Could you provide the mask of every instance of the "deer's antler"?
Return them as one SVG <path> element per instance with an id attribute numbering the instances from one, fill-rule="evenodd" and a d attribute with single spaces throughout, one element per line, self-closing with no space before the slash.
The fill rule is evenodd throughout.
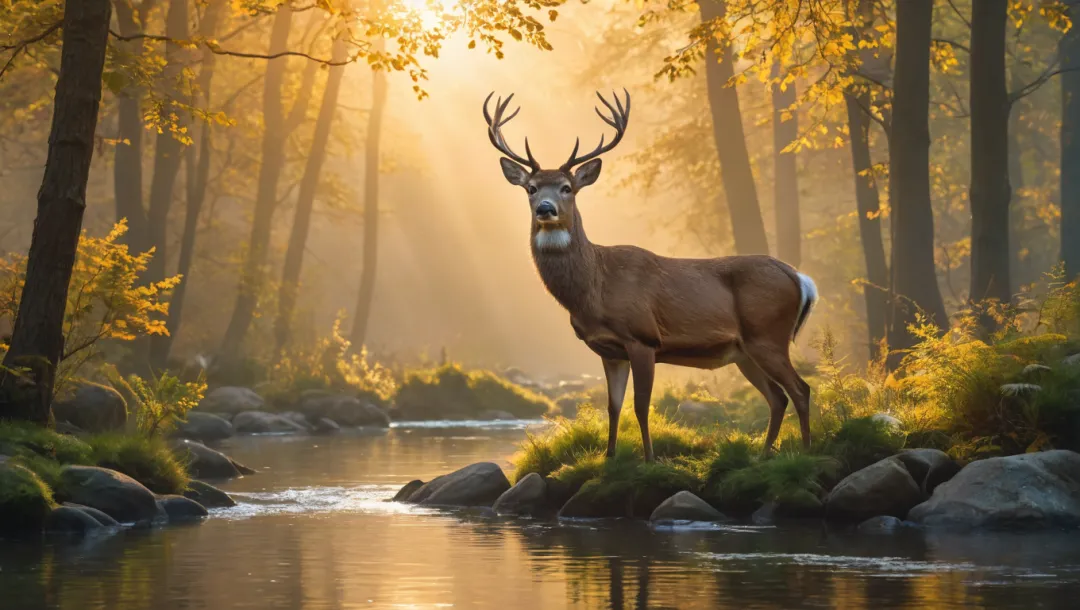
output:
<path id="1" fill-rule="evenodd" d="M 611 114 L 610 118 L 604 114 L 599 107 L 595 107 L 596 113 L 606 124 L 616 129 L 616 134 L 612 141 L 605 146 L 603 136 L 601 137 L 600 144 L 591 152 L 581 157 L 577 156 L 580 143 L 580 138 L 576 139 L 574 148 L 568 161 L 560 167 L 561 171 L 568 172 L 572 167 L 593 159 L 613 149 L 621 140 L 627 128 L 630 111 L 630 95 L 624 88 L 625 100 L 625 107 L 613 91 L 614 106 L 597 92 L 597 96 Z"/>
<path id="2" fill-rule="evenodd" d="M 495 93 L 491 92 L 485 100 L 483 109 L 484 117 L 488 125 L 488 134 L 491 142 L 495 148 L 516 162 L 520 164 L 529 166 L 534 173 L 542 168 L 534 158 L 529 147 L 527 137 L 525 143 L 527 158 L 521 156 L 512 151 L 502 134 L 501 128 L 520 112 L 520 107 L 504 118 L 505 111 L 513 97 L 513 93 L 504 101 L 501 97 L 497 99 L 494 117 L 489 113 L 488 106 L 490 99 Z"/>

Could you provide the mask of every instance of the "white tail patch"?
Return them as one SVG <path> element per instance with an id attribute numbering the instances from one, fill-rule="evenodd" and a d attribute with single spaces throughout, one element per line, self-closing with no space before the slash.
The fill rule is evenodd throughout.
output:
<path id="1" fill-rule="evenodd" d="M 801 273 L 797 273 L 801 297 L 799 313 L 792 335 L 793 342 L 801 328 L 810 314 L 814 306 L 818 300 L 818 291 L 815 283 L 808 275 Z"/>
<path id="2" fill-rule="evenodd" d="M 542 250 L 560 250 L 569 247 L 571 240 L 571 236 L 568 230 L 564 229 L 555 229 L 551 230 L 539 230 L 534 238 L 537 249 Z"/>

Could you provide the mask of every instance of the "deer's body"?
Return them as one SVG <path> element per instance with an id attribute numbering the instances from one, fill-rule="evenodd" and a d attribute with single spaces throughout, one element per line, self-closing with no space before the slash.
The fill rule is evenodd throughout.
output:
<path id="1" fill-rule="evenodd" d="M 498 130 L 506 121 L 501 116 L 506 104 L 498 103 L 495 119 L 488 118 L 492 143 L 515 159 L 502 159 L 504 173 L 510 182 L 527 188 L 533 213 L 530 248 L 539 274 L 547 289 L 569 313 L 575 334 L 603 361 L 608 387 L 609 437 L 608 455 L 613 455 L 617 438 L 618 421 L 629 375 L 633 371 L 635 411 L 641 428 L 646 459 L 653 460 L 647 421 L 656 362 L 711 370 L 735 363 L 770 404 L 770 422 L 765 446 L 773 446 L 790 395 L 799 416 L 804 445 L 809 446 L 809 388 L 790 363 L 788 347 L 817 299 L 816 288 L 808 276 L 769 256 L 739 256 L 705 259 L 667 258 L 634 246 L 600 246 L 588 241 L 575 200 L 577 191 L 595 181 L 600 172 L 600 159 L 591 159 L 571 174 L 569 168 L 590 158 L 576 159 L 576 152 L 560 170 L 542 170 L 530 155 L 527 160 L 510 152 Z M 620 140 L 629 113 L 629 98 L 622 114 L 605 101 L 614 118 L 603 120 L 620 131 L 609 148 Z M 529 172 L 518 163 L 527 163 L 533 170 Z"/>

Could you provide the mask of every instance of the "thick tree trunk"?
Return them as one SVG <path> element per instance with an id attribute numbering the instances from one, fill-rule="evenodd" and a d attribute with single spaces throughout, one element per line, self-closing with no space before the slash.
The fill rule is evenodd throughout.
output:
<path id="1" fill-rule="evenodd" d="M 1061 255 L 1068 279 L 1074 279 L 1080 272 L 1080 27 L 1073 27 L 1061 38 L 1059 49 L 1061 60 L 1061 86 L 1062 104 L 1060 136 L 1061 148 L 1060 174 L 1061 220 Z M 1074 24 L 1080 23 L 1080 3 L 1074 0 L 1067 4 L 1069 15 Z"/>
<path id="2" fill-rule="evenodd" d="M 67 3 L 64 14 L 61 65 L 56 91 L 47 162 L 41 188 L 38 194 L 38 208 L 29 255 L 25 283 L 9 349 L 2 364 L 9 369 L 27 367 L 34 385 L 31 392 L 26 392 L 21 376 L 3 372 L 0 418 L 23 419 L 47 425 L 52 423 L 51 403 L 55 373 L 64 349 L 63 323 L 69 283 L 75 259 L 85 205 L 86 189 L 94 146 L 111 9 L 110 0 L 83 0 Z"/>
<path id="3" fill-rule="evenodd" d="M 931 31 L 933 12 L 933 0 L 906 0 L 897 4 L 897 24 L 892 125 L 890 141 L 890 205 L 892 213 L 891 265 L 891 302 L 889 328 L 889 343 L 892 350 L 911 347 L 913 340 L 907 328 L 921 309 L 938 326 L 947 324 L 947 315 L 937 281 L 934 260 L 934 223 L 929 180 L 929 79 Z"/>
<path id="4" fill-rule="evenodd" d="M 724 48 L 718 57 L 716 41 L 711 40 L 707 48 L 705 62 L 706 81 L 713 126 L 714 139 L 718 154 L 723 184 L 734 235 L 736 252 L 740 254 L 768 254 L 768 244 L 750 162 L 736 89 L 726 85 L 733 74 L 733 58 L 729 48 Z M 702 0 L 699 4 L 703 21 L 711 21 L 724 18 L 726 11 L 724 0 Z"/>
<path id="5" fill-rule="evenodd" d="M 879 346 L 886 333 L 887 297 L 889 278 L 881 227 L 879 193 L 874 178 L 870 173 L 872 166 L 869 138 L 871 122 L 863 108 L 869 108 L 869 96 L 856 93 L 846 95 L 846 101 L 852 156 L 859 227 L 868 285 L 863 286 L 867 317 L 869 358 L 874 359 L 879 357 Z"/>
<path id="6" fill-rule="evenodd" d="M 147 219 L 143 204 L 142 183 L 142 135 L 144 130 L 141 105 L 142 89 L 136 86 L 129 86 L 119 93 L 117 106 L 118 120 L 118 134 L 113 166 L 116 221 L 126 219 L 129 228 L 124 240 L 131 250 L 138 253 L 148 250 Z M 146 15 L 138 15 L 132 0 L 115 0 L 118 29 L 123 36 L 132 36 L 141 33 L 142 27 L 138 21 Z M 142 55 L 142 40 L 117 43 L 119 47 L 136 58 Z"/>
<path id="7" fill-rule="evenodd" d="M 1008 134 L 1009 102 L 1006 84 L 1005 53 L 1005 28 L 1008 11 L 1008 0 L 980 0 L 973 4 L 972 15 L 970 106 L 971 110 L 971 182 L 970 200 L 972 219 L 971 258 L 972 271 L 969 298 L 973 301 L 992 298 L 1005 303 L 1011 300 L 1009 230 L 1009 204 L 1011 195 L 1008 173 Z"/>
<path id="8" fill-rule="evenodd" d="M 778 86 L 772 90 L 774 157 L 774 187 L 777 251 L 777 257 L 796 267 L 801 264 L 801 228 L 796 156 L 794 152 L 781 152 L 798 138 L 798 117 L 796 112 L 786 110 L 796 102 L 796 91 L 794 83 L 789 83 L 784 91 Z M 783 120 L 784 112 L 791 112 L 788 120 Z"/>
<path id="9" fill-rule="evenodd" d="M 186 146 L 167 130 L 157 135 L 149 198 L 148 225 L 150 244 L 156 251 L 148 266 L 145 277 L 148 282 L 155 282 L 164 279 L 166 266 L 168 216 L 172 203 L 176 180 Z M 163 71 L 163 77 L 170 94 L 182 102 L 186 101 L 176 85 L 182 71 L 184 58 L 182 50 L 176 43 L 166 42 L 165 49 L 166 64 Z M 188 16 L 188 0 L 171 0 L 166 17 L 166 34 L 170 39 L 183 40 L 189 39 Z M 176 121 L 179 128 L 188 126 L 187 114 L 178 110 Z"/>
<path id="10" fill-rule="evenodd" d="M 343 74 L 345 66 L 331 66 L 329 73 L 304 174 L 300 185 L 294 218 L 286 253 L 279 295 L 278 314 L 275 324 L 275 345 L 274 358 L 278 357 L 290 339 L 291 323 L 297 295 L 302 266 L 311 220 L 316 192 L 323 163 L 325 159 Z M 348 56 L 344 41 L 338 40 L 333 44 L 332 61 L 342 62 Z"/>
<path id="11" fill-rule="evenodd" d="M 359 350 L 365 345 L 377 271 L 378 237 L 378 222 L 379 206 L 378 201 L 380 132 L 387 91 L 386 75 L 381 71 L 373 71 L 372 107 L 369 115 L 365 151 L 364 236 L 361 279 L 354 321 L 350 338 L 352 350 Z"/>
<path id="12" fill-rule="evenodd" d="M 1018 294 L 1022 285 L 1034 280 L 1031 276 L 1029 265 L 1021 258 L 1022 242 L 1021 236 L 1024 223 L 1023 208 L 1020 204 L 1019 192 L 1024 188 L 1024 180 L 1020 139 L 1020 133 L 1023 128 L 1020 122 L 1022 99 L 1009 106 L 1008 149 L 1009 180 L 1011 191 L 1009 222 L 1010 278 L 1012 284 L 1010 293 Z M 1014 67 L 1010 75 L 1011 87 L 1012 91 L 1018 91 L 1024 84 L 1018 68 Z"/>
<path id="13" fill-rule="evenodd" d="M 288 135 L 303 118 L 310 99 L 316 64 L 310 61 L 306 66 L 297 99 L 287 117 L 285 113 L 282 94 L 287 58 L 269 59 L 264 84 L 264 119 L 265 127 L 252 230 L 238 288 L 237 300 L 222 344 L 221 356 L 227 363 L 239 357 L 243 343 L 254 317 L 260 293 L 263 289 L 267 272 L 265 268 L 270 244 L 273 214 L 277 204 L 277 188 L 285 163 L 285 146 Z M 292 19 L 292 11 L 283 5 L 275 15 L 268 53 L 273 54 L 285 51 Z"/>
<path id="14" fill-rule="evenodd" d="M 205 199 L 212 149 L 212 131 L 209 123 L 202 121 L 193 135 L 193 145 L 185 147 L 186 202 L 185 221 L 180 247 L 177 273 L 182 277 L 170 301 L 169 313 L 166 323 L 170 335 L 155 335 L 151 340 L 151 361 L 153 368 L 162 369 L 166 367 L 173 340 L 181 326 L 184 301 L 189 282 L 195 246 L 198 221 Z M 216 63 L 216 54 L 204 48 L 201 54 L 201 67 L 196 84 L 199 98 L 196 103 L 208 108 L 211 100 L 211 89 Z M 199 23 L 201 36 L 213 37 L 228 5 L 227 0 L 212 0 Z"/>

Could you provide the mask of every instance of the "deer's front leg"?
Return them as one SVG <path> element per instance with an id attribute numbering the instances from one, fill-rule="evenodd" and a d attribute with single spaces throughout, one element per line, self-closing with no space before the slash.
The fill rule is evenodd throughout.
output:
<path id="1" fill-rule="evenodd" d="M 620 414 L 627 386 L 630 370 L 630 361 L 602 359 L 607 382 L 608 402 L 609 428 L 607 457 L 613 457 L 615 452 Z"/>
<path id="2" fill-rule="evenodd" d="M 654 376 L 655 362 L 655 352 L 653 348 L 642 345 L 632 345 L 627 348 L 634 385 L 634 403 L 635 413 L 641 430 L 645 459 L 648 463 L 654 461 L 654 456 L 652 447 L 648 421 Z"/>

